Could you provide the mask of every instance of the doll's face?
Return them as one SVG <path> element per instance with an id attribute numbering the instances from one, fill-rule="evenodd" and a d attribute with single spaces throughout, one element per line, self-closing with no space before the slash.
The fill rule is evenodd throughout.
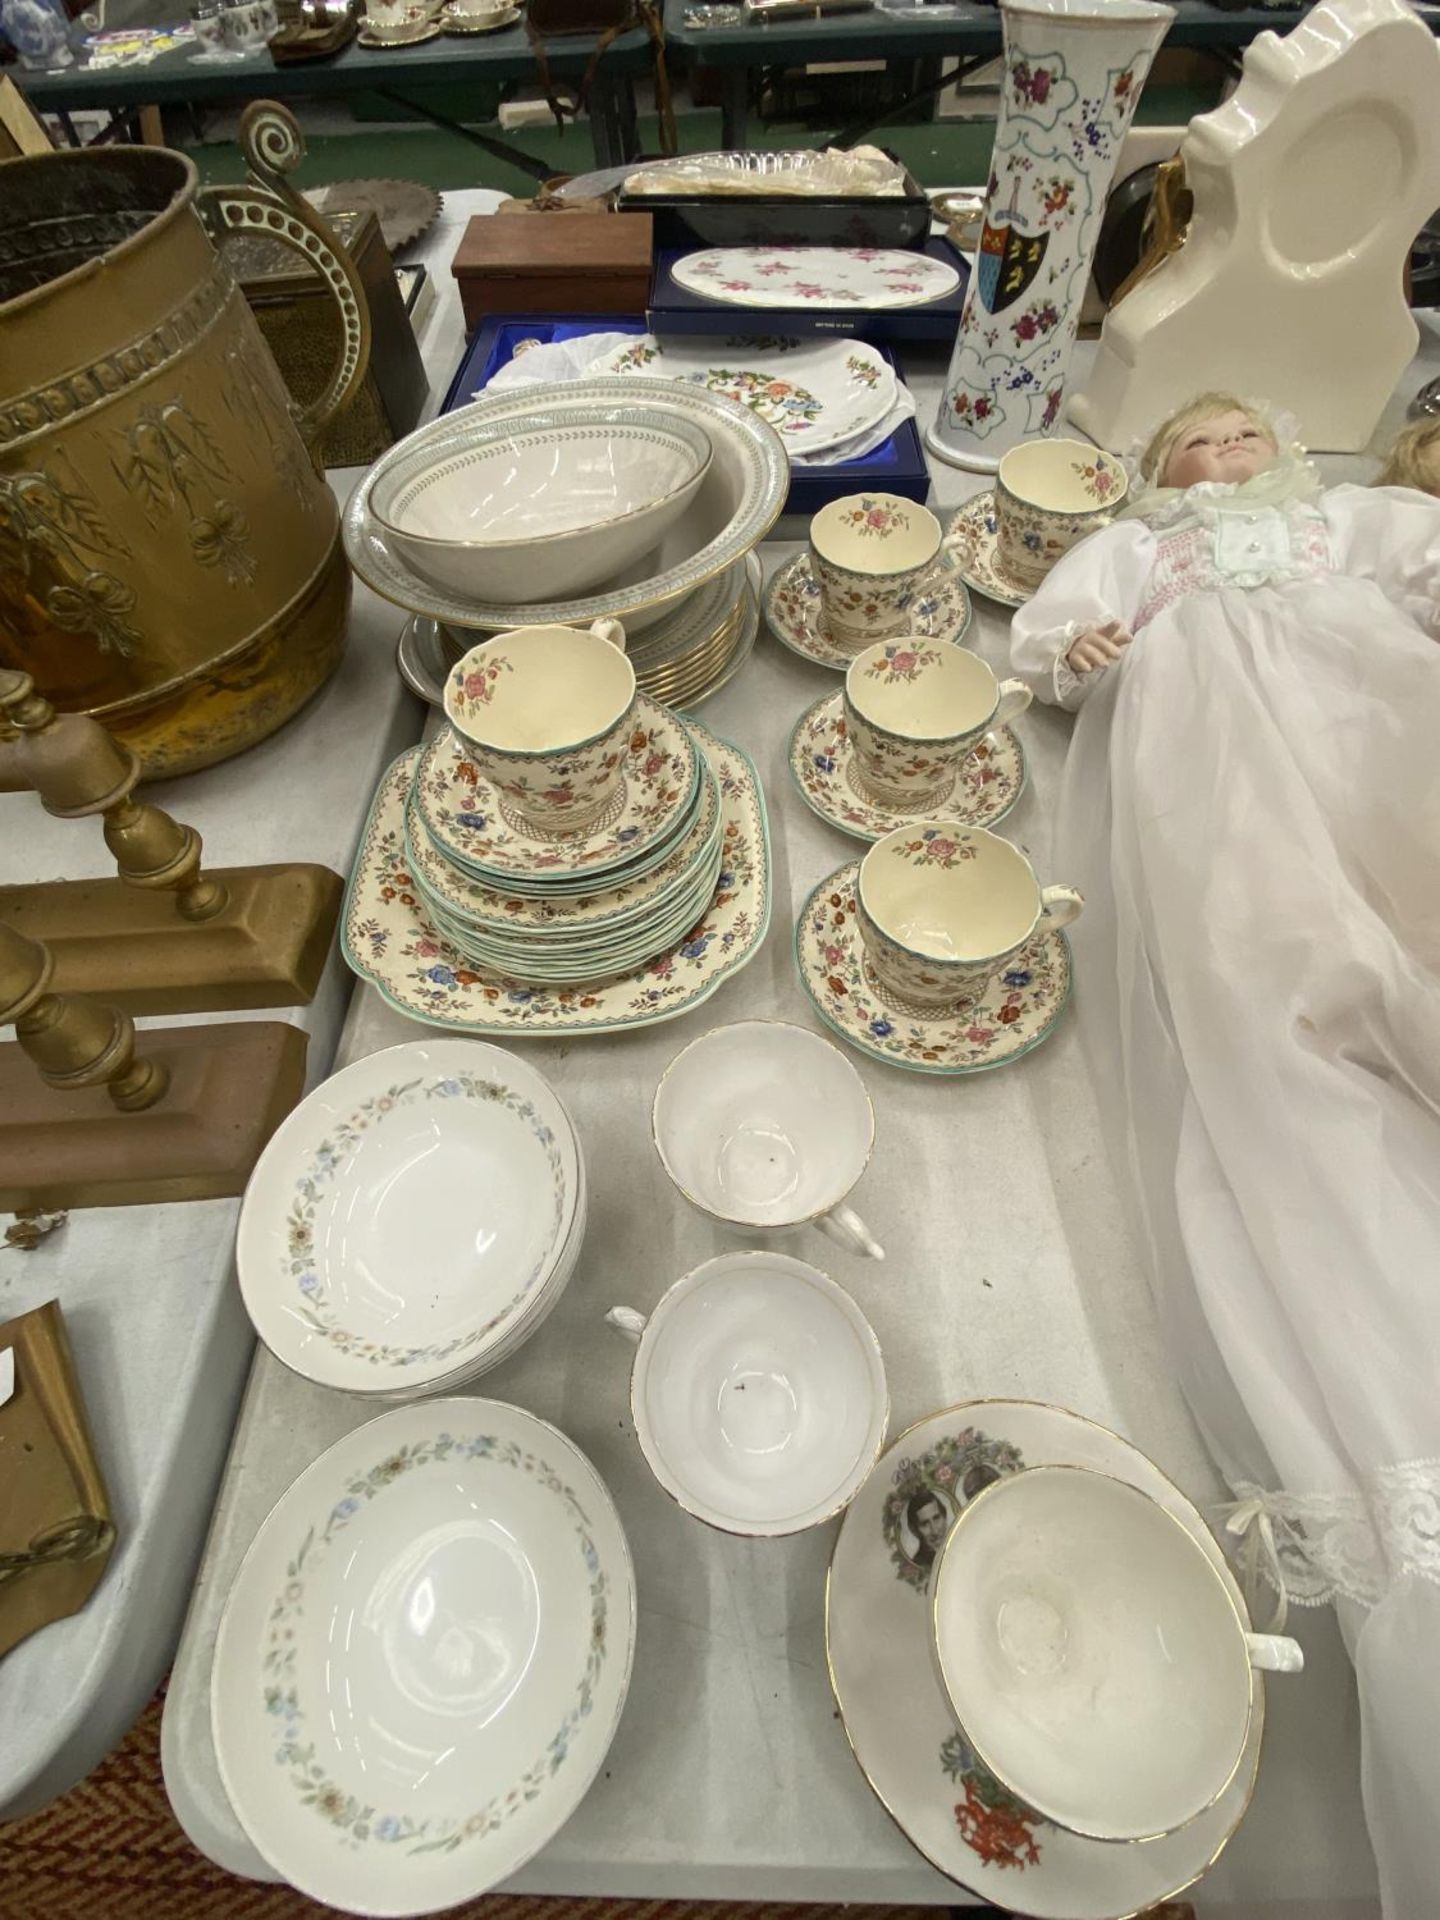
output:
<path id="1" fill-rule="evenodd" d="M 1181 434 L 1170 455 L 1160 484 L 1184 489 L 1201 482 L 1243 482 L 1270 465 L 1276 456 L 1275 444 L 1247 413 L 1235 409 L 1201 422 Z"/>

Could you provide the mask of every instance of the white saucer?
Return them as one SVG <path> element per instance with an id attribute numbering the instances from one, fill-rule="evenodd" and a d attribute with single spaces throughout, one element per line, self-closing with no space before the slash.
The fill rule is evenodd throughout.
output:
<path id="1" fill-rule="evenodd" d="M 847 1043 L 878 1061 L 918 1072 L 948 1076 L 970 1075 L 1014 1062 L 1040 1045 L 1053 1032 L 1070 994 L 1072 966 L 1069 944 L 1063 930 L 1039 934 L 987 985 L 981 997 L 939 1017 L 923 1018 L 891 1008 L 872 980 L 854 910 L 858 861 L 836 871 L 813 890 L 798 919 L 794 943 L 801 982 L 817 1013 Z"/>
<path id="2" fill-rule="evenodd" d="M 772 634 L 791 651 L 808 660 L 844 673 L 860 649 L 844 650 L 832 640 L 825 626 L 820 586 L 807 548 L 777 570 L 767 587 L 764 602 L 766 620 Z M 943 547 L 934 565 L 921 582 L 907 614 L 907 633 L 959 643 L 969 628 L 973 614 L 957 558 Z"/>
<path id="3" fill-rule="evenodd" d="M 789 746 L 789 769 L 803 799 L 817 815 L 851 836 L 872 842 L 916 819 L 933 817 L 937 810 L 970 826 L 993 828 L 1017 803 L 1026 785 L 1026 764 L 1020 740 L 1008 725 L 988 733 L 967 758 L 953 787 L 917 813 L 869 797 L 856 780 L 854 759 L 843 711 L 843 693 L 824 696 L 802 715 L 792 731 Z"/>

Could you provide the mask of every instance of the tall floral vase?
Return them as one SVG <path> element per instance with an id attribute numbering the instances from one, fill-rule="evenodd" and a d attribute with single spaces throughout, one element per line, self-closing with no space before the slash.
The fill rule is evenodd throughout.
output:
<path id="1" fill-rule="evenodd" d="M 1006 452 L 1026 439 L 1051 432 L 1057 423 L 1093 255 L 1114 168 L 1154 54 L 1174 17 L 1173 8 L 1146 0 L 1001 0 L 1005 74 L 983 225 L 940 410 L 926 440 L 932 452 L 956 466 L 992 472 Z"/>

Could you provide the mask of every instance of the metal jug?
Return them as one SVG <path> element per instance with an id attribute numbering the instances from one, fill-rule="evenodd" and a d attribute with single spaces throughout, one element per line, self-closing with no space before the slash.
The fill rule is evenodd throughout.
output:
<path id="1" fill-rule="evenodd" d="M 325 682 L 342 655 L 351 588 L 334 499 L 307 449 L 365 374 L 370 329 L 360 280 L 327 226 L 283 180 L 304 153 L 295 120 L 273 102 L 253 103 L 239 133 L 254 184 L 201 190 L 191 160 L 171 150 L 136 147 L 84 149 L 0 162 L 0 663 L 24 670 L 58 708 L 91 713 L 135 749 L 151 778 L 182 774 L 232 755 L 277 729 Z M 286 242 L 322 272 L 344 315 L 343 351 L 325 393 L 303 413 L 293 404 L 224 256 L 223 235 L 238 229 Z"/>

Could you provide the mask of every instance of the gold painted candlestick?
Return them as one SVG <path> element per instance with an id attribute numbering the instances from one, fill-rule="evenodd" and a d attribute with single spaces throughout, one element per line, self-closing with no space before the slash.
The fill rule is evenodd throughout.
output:
<path id="1" fill-rule="evenodd" d="M 49 813 L 65 819 L 100 814 L 106 842 L 115 858 L 120 880 L 58 882 L 0 888 L 0 914 L 53 949 L 58 987 L 106 994 L 130 1012 L 196 1011 L 304 1004 L 314 997 L 338 916 L 342 886 L 338 876 L 318 865 L 292 864 L 201 872 L 201 835 L 160 808 L 133 798 L 142 771 L 135 755 L 86 715 L 58 714 L 23 672 L 0 671 L 0 724 L 14 729 L 8 744 L 0 733 L 0 783 L 32 787 Z"/>

